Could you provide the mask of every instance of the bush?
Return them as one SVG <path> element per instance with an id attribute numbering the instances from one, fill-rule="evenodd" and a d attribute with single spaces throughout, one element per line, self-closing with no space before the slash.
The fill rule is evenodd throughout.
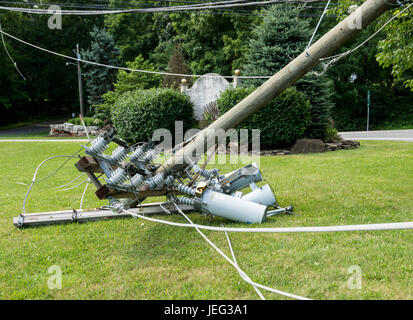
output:
<path id="1" fill-rule="evenodd" d="M 102 127 L 103 125 L 103 121 L 99 119 L 97 119 L 90 117 L 83 117 L 83 119 L 85 123 L 86 126 L 93 126 Z M 79 117 L 75 118 L 72 118 L 66 121 L 69 123 L 76 125 L 82 125 L 81 121 Z"/>
<path id="2" fill-rule="evenodd" d="M 286 90 L 269 104 L 261 110 L 253 115 L 242 123 L 238 128 L 257 129 L 261 129 L 261 146 L 270 147 L 284 147 L 291 146 L 297 139 L 302 138 L 310 123 L 310 104 L 303 93 L 293 87 Z M 239 88 L 226 90 L 217 101 L 221 114 L 226 112 L 256 89 L 251 87 L 249 88 Z"/>
<path id="3" fill-rule="evenodd" d="M 184 121 L 184 131 L 191 128 L 194 123 L 193 112 L 193 106 L 189 99 L 189 97 L 172 89 L 166 89 L 156 88 L 158 89 L 140 90 L 127 92 L 118 98 L 115 103 L 111 113 L 113 123 L 118 132 L 119 136 L 129 143 L 134 143 L 148 140 L 152 138 L 153 132 L 157 129 L 163 128 L 169 130 L 174 138 L 175 121 Z"/>
<path id="4" fill-rule="evenodd" d="M 95 112 L 94 117 L 98 119 L 105 120 L 110 118 L 110 111 L 115 102 L 120 96 L 126 92 L 142 89 L 148 89 L 161 86 L 162 76 L 158 74 L 131 72 L 123 70 L 119 70 L 116 81 L 114 84 L 114 89 L 103 94 L 104 103 L 95 106 Z M 139 54 L 134 61 L 126 62 L 127 68 L 134 69 L 139 69 L 151 71 L 156 71 L 154 64 L 147 61 Z"/>
<path id="5" fill-rule="evenodd" d="M 213 101 L 205 105 L 204 110 L 203 117 L 201 121 L 199 121 L 199 129 L 203 129 L 207 127 L 219 118 L 220 114 L 219 107 L 218 109 L 217 101 Z"/>

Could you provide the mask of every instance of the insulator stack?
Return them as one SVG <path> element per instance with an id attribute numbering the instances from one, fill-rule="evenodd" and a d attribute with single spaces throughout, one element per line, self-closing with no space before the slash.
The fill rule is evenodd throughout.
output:
<path id="1" fill-rule="evenodd" d="M 172 185 L 175 181 L 175 179 L 173 176 L 169 175 L 170 176 L 165 176 L 164 173 L 159 173 L 150 179 L 149 184 L 152 189 L 158 187 L 162 187 L 166 185 L 168 186 Z"/>
<path id="2" fill-rule="evenodd" d="M 128 150 L 121 146 L 120 146 L 114 150 L 111 156 L 112 161 L 116 162 L 116 163 L 121 161 L 125 159 L 128 153 Z"/>
<path id="3" fill-rule="evenodd" d="M 159 173 L 150 179 L 149 184 L 152 189 L 163 186 L 165 183 L 165 177 L 163 173 Z"/>
<path id="4" fill-rule="evenodd" d="M 147 164 L 154 160 L 157 156 L 157 152 L 155 150 L 151 150 L 147 152 L 143 158 L 142 161 L 145 164 Z"/>
<path id="5" fill-rule="evenodd" d="M 213 176 L 217 176 L 219 172 L 218 169 L 214 168 L 214 169 L 208 170 L 202 169 L 198 169 L 194 171 L 203 177 L 207 179 L 208 179 Z"/>
<path id="6" fill-rule="evenodd" d="M 191 205 L 192 207 L 195 203 L 195 199 L 190 198 L 186 197 L 177 197 L 175 198 L 177 203 L 180 204 Z"/>
<path id="7" fill-rule="evenodd" d="M 134 163 L 135 163 L 140 160 L 142 160 L 145 154 L 144 148 L 142 146 L 140 147 L 139 147 L 134 151 L 130 157 L 130 161 Z"/>
<path id="8" fill-rule="evenodd" d="M 135 189 L 139 189 L 144 185 L 145 179 L 141 174 L 137 174 L 133 176 L 130 181 L 133 188 L 134 187 Z"/>
<path id="9" fill-rule="evenodd" d="M 123 183 L 127 180 L 128 176 L 126 170 L 122 168 L 117 168 L 112 174 L 110 178 L 107 181 L 108 184 L 117 185 L 119 185 Z"/>
<path id="10" fill-rule="evenodd" d="M 98 137 L 91 141 L 91 146 L 89 149 L 92 153 L 99 154 L 103 153 L 103 152 L 107 149 L 108 145 L 106 141 L 103 137 Z"/>
<path id="11" fill-rule="evenodd" d="M 177 190 L 183 193 L 188 195 L 195 196 L 195 194 L 196 190 L 188 186 L 181 184 L 176 184 L 175 186 Z"/>
<path id="12" fill-rule="evenodd" d="M 167 176 L 165 180 L 164 179 L 165 185 L 169 186 L 173 185 L 175 181 L 175 177 L 171 175 Z"/>

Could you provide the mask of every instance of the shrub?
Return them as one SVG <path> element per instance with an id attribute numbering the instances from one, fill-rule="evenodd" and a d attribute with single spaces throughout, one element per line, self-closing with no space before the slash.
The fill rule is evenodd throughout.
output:
<path id="1" fill-rule="evenodd" d="M 257 129 L 261 129 L 261 145 L 267 147 L 284 147 L 292 145 L 295 141 L 303 136 L 310 123 L 310 104 L 304 95 L 293 87 L 286 90 L 260 111 L 254 114 L 248 119 L 243 122 L 238 128 Z M 226 112 L 256 89 L 251 87 L 249 88 L 239 88 L 226 90 L 217 101 L 221 113 Z"/>
<path id="2" fill-rule="evenodd" d="M 190 128 L 194 124 L 193 111 L 193 106 L 189 99 L 189 97 L 172 89 L 166 89 L 156 88 L 158 89 L 140 90 L 127 92 L 118 98 L 115 103 L 111 113 L 113 123 L 121 138 L 131 143 L 146 141 L 152 138 L 153 132 L 157 129 L 163 128 L 169 130 L 174 138 L 175 121 L 183 121 L 184 125 L 184 131 Z"/>
<path id="3" fill-rule="evenodd" d="M 104 103 L 97 105 L 96 104 L 94 117 L 103 120 L 110 119 L 110 110 L 117 99 L 124 93 L 140 89 L 148 89 L 161 86 L 162 76 L 158 74 L 134 72 L 131 72 L 123 70 L 119 70 L 116 81 L 114 84 L 114 89 L 103 94 Z M 126 66 L 131 69 L 141 69 L 151 71 L 156 71 L 154 64 L 147 61 L 139 54 L 134 61 L 126 62 Z"/>
<path id="4" fill-rule="evenodd" d="M 207 127 L 212 123 L 219 118 L 220 114 L 220 112 L 216 101 L 213 101 L 204 106 L 204 110 L 203 117 L 199 124 L 200 129 L 206 128 Z"/>
<path id="5" fill-rule="evenodd" d="M 86 126 L 96 126 L 101 127 L 103 126 L 103 122 L 102 120 L 90 117 L 83 117 L 83 121 L 84 120 Z M 72 118 L 66 121 L 69 123 L 76 125 L 82 125 L 82 124 L 79 117 L 75 118 Z"/>

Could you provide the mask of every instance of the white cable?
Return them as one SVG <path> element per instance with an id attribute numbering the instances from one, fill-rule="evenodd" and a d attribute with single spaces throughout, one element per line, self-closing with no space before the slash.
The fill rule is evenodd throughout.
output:
<path id="1" fill-rule="evenodd" d="M 84 180 L 76 185 L 68 188 L 62 189 L 59 191 L 68 191 L 76 188 L 84 183 L 88 181 L 88 179 L 87 179 L 85 180 Z"/>
<path id="2" fill-rule="evenodd" d="M 19 69 L 16 62 L 14 61 L 9 52 L 6 45 L 4 38 L 3 33 L 1 33 L 1 37 L 3 46 L 7 55 L 15 68 L 18 73 L 19 73 L 23 80 L 27 80 L 26 79 Z M 1 20 L 0 23 L 0 32 L 2 29 Z"/>
<path id="3" fill-rule="evenodd" d="M 83 119 L 83 117 L 81 117 L 81 122 L 86 134 L 88 140 L 91 141 L 91 140 L 88 133 L 85 123 Z"/>
<path id="4" fill-rule="evenodd" d="M 232 247 L 231 242 L 227 233 L 225 231 L 226 236 L 233 259 L 234 264 L 238 267 L 239 267 L 237 261 Z M 250 283 L 253 281 L 244 273 L 239 272 L 240 275 L 243 280 Z M 258 288 L 254 285 L 252 285 L 255 290 L 262 300 L 266 300 L 265 298 Z M 161 204 L 160 203 L 160 207 L 168 214 L 173 214 Z M 182 212 L 178 206 L 174 203 L 174 205 L 180 213 Z"/>
<path id="5" fill-rule="evenodd" d="M 60 189 L 68 185 L 69 185 L 77 180 L 85 174 L 86 173 L 83 173 L 81 174 L 77 177 L 69 182 L 66 183 L 57 187 L 56 188 L 56 189 Z"/>
<path id="6" fill-rule="evenodd" d="M 79 209 L 79 211 L 82 210 L 82 206 L 85 194 L 88 187 L 90 183 L 90 179 L 89 178 L 84 189 L 81 199 Z"/>
<path id="7" fill-rule="evenodd" d="M 215 78 L 219 77 L 228 78 L 253 79 L 260 79 L 258 78 L 267 79 L 272 77 L 270 76 L 231 76 L 209 75 L 202 75 L 184 74 L 164 72 L 144 70 L 140 69 L 135 69 L 131 68 L 108 65 L 91 61 L 80 59 L 55 52 L 38 46 L 18 38 L 0 29 L 0 33 L 1 33 L 15 40 L 39 50 L 64 58 L 71 60 L 93 65 L 107 68 L 127 71 L 134 72 L 138 72 L 152 74 L 168 75 L 173 76 L 192 77 Z"/>
<path id="8" fill-rule="evenodd" d="M 132 216 L 141 218 L 150 221 L 164 224 L 174 226 L 194 228 L 195 226 L 200 229 L 224 232 L 224 231 L 231 232 L 272 233 L 309 233 L 332 232 L 368 231 L 400 230 L 404 230 L 413 229 L 413 222 L 384 223 L 378 224 L 366 224 L 352 225 L 330 226 L 300 227 L 269 228 L 239 228 L 217 227 L 195 224 L 193 225 L 168 221 L 144 216 L 138 214 L 127 210 L 122 210 Z"/>
<path id="9" fill-rule="evenodd" d="M 207 242 L 237 270 L 245 281 L 255 287 L 258 287 L 271 292 L 275 293 L 295 299 L 302 300 L 312 300 L 307 298 L 282 291 L 265 286 L 255 282 L 251 280 L 241 268 L 235 263 L 224 253 L 207 237 L 206 237 L 202 231 L 198 229 L 194 223 L 186 216 L 178 206 L 174 202 L 174 205 L 180 214 L 184 216 L 184 217 L 196 230 Z"/>
<path id="10" fill-rule="evenodd" d="M 243 2 L 246 0 L 229 0 L 231 1 L 212 2 L 206 3 L 202 3 L 190 5 L 186 5 L 163 7 L 156 7 L 140 9 L 133 9 L 91 10 L 60 10 L 58 14 L 65 15 L 104 15 L 111 14 L 134 13 L 151 13 L 162 12 L 183 11 L 191 9 L 201 9 L 204 7 L 210 6 L 215 4 L 220 5 L 224 5 L 241 2 Z M 36 14 L 55 14 L 55 12 L 52 12 L 47 9 L 43 9 L 35 8 L 35 9 L 19 7 L 0 7 L 1 10 L 5 10 L 14 12 L 18 12 Z"/>
<path id="11" fill-rule="evenodd" d="M 308 44 L 305 50 L 307 56 L 309 56 L 309 53 L 307 51 L 310 46 L 311 46 L 312 42 L 323 19 L 330 3 L 331 1 L 332 0 L 328 0 L 328 1 L 320 18 L 316 27 Z"/>
<path id="12" fill-rule="evenodd" d="M 232 245 L 228 234 L 225 230 L 225 233 L 228 243 L 231 253 L 233 260 L 233 261 L 238 268 L 239 266 L 236 259 L 235 254 L 233 250 Z M 254 285 L 252 285 L 254 289 L 262 300 L 266 300 L 265 298 L 259 289 Z M 252 283 L 252 281 L 249 277 L 245 279 L 243 274 L 239 272 L 240 276 L 246 281 L 248 282 L 246 279 L 250 280 Z"/>
<path id="13" fill-rule="evenodd" d="M 106 15 L 113 14 L 136 13 L 149 13 L 168 12 L 187 11 L 202 10 L 221 9 L 252 6 L 259 6 L 278 3 L 307 3 L 320 2 L 323 0 L 271 0 L 265 1 L 247 2 L 234 0 L 232 1 L 227 1 L 207 3 L 192 5 L 161 7 L 138 9 L 112 10 L 60 10 L 58 14 L 65 15 Z M 36 9 L 16 7 L 10 7 L 0 6 L 0 10 L 36 14 L 56 14 L 46 9 Z"/>
<path id="14" fill-rule="evenodd" d="M 357 50 L 364 45 L 374 37 L 381 31 L 392 21 L 408 9 L 413 5 L 413 3 L 411 3 L 405 8 L 390 19 L 381 27 L 374 33 L 364 41 L 360 44 L 354 48 L 351 49 L 343 53 L 327 57 L 322 58 L 318 59 L 321 61 L 333 59 L 338 59 L 334 62 L 336 62 L 342 58 Z"/>
<path id="15" fill-rule="evenodd" d="M 50 157 L 42 161 L 37 167 L 33 176 L 31 183 L 25 196 L 23 202 L 23 206 L 22 210 L 24 215 L 26 212 L 25 205 L 29 194 L 33 186 L 36 181 L 36 178 L 38 171 L 43 164 L 50 160 L 57 158 L 65 157 L 68 158 L 70 158 L 66 161 L 57 169 L 51 174 L 41 179 L 41 181 L 55 174 L 64 164 L 66 164 L 69 159 L 74 157 L 76 156 L 74 155 L 59 155 L 51 157 Z"/>

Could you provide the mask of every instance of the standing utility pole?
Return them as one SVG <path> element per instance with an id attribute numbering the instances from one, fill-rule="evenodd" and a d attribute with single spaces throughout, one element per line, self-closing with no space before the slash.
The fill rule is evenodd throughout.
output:
<path id="1" fill-rule="evenodd" d="M 345 19 L 339 23 L 304 52 L 297 57 L 248 96 L 202 131 L 189 143 L 183 148 L 179 150 L 162 166 L 157 170 L 160 172 L 167 170 L 178 170 L 188 166 L 184 159 L 195 155 L 197 150 L 206 150 L 206 146 L 214 145 L 216 137 L 216 130 L 220 129 L 227 130 L 235 127 L 265 106 L 286 89 L 292 85 L 298 80 L 320 63 L 320 59 L 330 56 L 334 51 L 338 49 L 345 43 L 354 37 L 363 29 L 389 9 L 393 8 L 398 4 L 398 0 L 367 0 L 361 6 Z"/>
<path id="2" fill-rule="evenodd" d="M 78 61 L 77 60 L 78 78 L 79 97 L 80 107 L 80 118 L 83 122 L 84 109 L 83 104 L 82 85 L 82 77 L 81 72 L 80 61 L 79 61 L 81 58 L 79 50 L 79 46 L 77 43 L 76 48 L 76 54 Z"/>
<path id="3" fill-rule="evenodd" d="M 369 123 L 370 107 L 370 91 L 368 88 L 367 97 L 367 131 L 369 131 Z"/>
<path id="4" fill-rule="evenodd" d="M 76 54 L 78 61 L 77 60 L 78 78 L 79 97 L 80 107 L 80 113 L 79 117 L 81 121 L 85 131 L 88 140 L 90 140 L 89 133 L 88 135 L 87 129 L 84 122 L 83 118 L 84 114 L 83 97 L 82 91 L 83 93 L 82 84 L 82 78 L 80 62 L 81 58 L 79 47 L 79 44 L 77 44 L 76 47 Z"/>

